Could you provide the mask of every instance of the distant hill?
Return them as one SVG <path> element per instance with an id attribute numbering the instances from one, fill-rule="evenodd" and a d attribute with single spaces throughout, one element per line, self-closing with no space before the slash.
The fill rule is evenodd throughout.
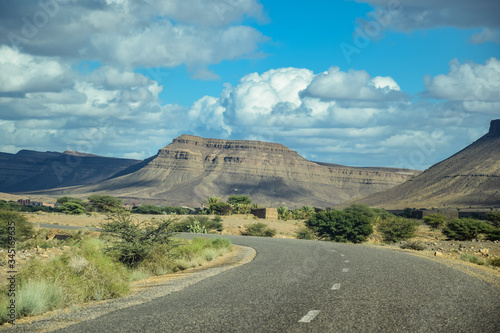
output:
<path id="1" fill-rule="evenodd" d="M 410 207 L 418 208 L 463 207 L 500 207 L 500 119 L 491 121 L 489 132 L 485 135 L 464 149 L 445 160 L 432 166 L 421 174 L 396 187 L 383 192 L 377 193 L 356 201 L 356 203 L 364 203 L 372 206 L 383 207 L 388 209 Z"/>
<path id="2" fill-rule="evenodd" d="M 16 154 L 0 153 L 0 192 L 12 193 L 21 192 L 34 191 L 59 187 L 89 184 L 101 181 L 110 177 L 122 170 L 141 161 L 137 160 L 105 157 L 71 151 L 59 152 L 42 152 L 27 150 L 21 150 Z"/>
<path id="3" fill-rule="evenodd" d="M 139 203 L 147 202 L 178 205 L 200 205 L 207 196 L 216 196 L 224 198 L 232 194 L 249 194 L 255 202 L 272 206 L 285 205 L 292 207 L 306 204 L 320 207 L 324 207 L 393 187 L 420 173 L 414 170 L 382 168 L 359 168 L 336 165 L 322 164 L 306 160 L 296 152 L 280 144 L 254 141 L 209 139 L 188 135 L 182 135 L 160 150 L 157 155 L 125 169 L 112 178 L 93 185 L 47 191 L 43 193 L 50 194 L 84 196 L 91 193 L 106 193 Z"/>

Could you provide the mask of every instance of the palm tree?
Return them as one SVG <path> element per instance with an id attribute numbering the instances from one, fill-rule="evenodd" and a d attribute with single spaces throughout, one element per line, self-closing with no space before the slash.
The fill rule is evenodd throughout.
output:
<path id="1" fill-rule="evenodd" d="M 215 213 L 214 212 L 213 205 L 221 201 L 221 199 L 217 197 L 209 197 L 204 200 L 204 204 L 206 204 L 208 209 L 209 209 L 211 214 Z"/>
<path id="2" fill-rule="evenodd" d="M 304 219 L 308 219 L 314 215 L 315 213 L 315 211 L 313 207 L 309 206 L 303 206 L 301 209 L 301 210 L 303 214 Z"/>
<path id="3" fill-rule="evenodd" d="M 290 214 L 290 212 L 286 206 L 280 206 L 277 211 L 278 211 L 278 217 L 281 219 L 286 221 L 288 218 Z"/>

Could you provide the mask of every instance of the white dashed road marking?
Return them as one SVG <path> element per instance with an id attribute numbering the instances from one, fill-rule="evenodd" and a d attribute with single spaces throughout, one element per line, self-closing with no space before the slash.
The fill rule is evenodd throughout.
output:
<path id="1" fill-rule="evenodd" d="M 348 260 L 343 261 L 346 263 L 347 263 L 351 262 Z"/>
<path id="2" fill-rule="evenodd" d="M 349 268 L 343 268 L 342 272 L 348 272 L 349 270 Z"/>
<path id="3" fill-rule="evenodd" d="M 320 310 L 310 310 L 306 315 L 299 320 L 299 322 L 306 323 L 308 323 L 312 321 L 320 312 Z"/>
<path id="4" fill-rule="evenodd" d="M 333 285 L 331 289 L 332 290 L 339 290 L 341 285 L 340 283 L 337 283 Z"/>
<path id="5" fill-rule="evenodd" d="M 340 254 L 341 258 L 342 257 L 346 256 L 344 254 Z"/>

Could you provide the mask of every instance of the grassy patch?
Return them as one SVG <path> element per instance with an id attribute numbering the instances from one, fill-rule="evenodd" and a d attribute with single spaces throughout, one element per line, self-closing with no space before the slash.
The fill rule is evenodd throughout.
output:
<path id="1" fill-rule="evenodd" d="M 262 223 L 259 223 L 261 222 L 249 225 L 246 226 L 246 230 L 241 232 L 242 234 L 243 235 L 248 236 L 269 237 L 273 237 L 275 236 L 277 232 L 275 229 L 269 228 L 266 224 Z"/>
<path id="2" fill-rule="evenodd" d="M 136 267 L 130 268 L 113 258 L 106 250 L 107 244 L 102 239 L 83 237 L 74 243 L 68 251 L 50 260 L 43 260 L 36 258 L 29 260 L 20 270 L 16 277 L 18 288 L 15 298 L 17 318 L 32 315 L 37 315 L 54 309 L 73 305 L 77 305 L 94 300 L 101 300 L 120 297 L 126 295 L 130 290 L 130 282 L 143 279 L 153 275 L 161 275 L 201 265 L 214 259 L 232 250 L 232 246 L 229 240 L 217 238 L 213 239 L 198 238 L 191 240 L 178 240 L 176 244 L 161 244 L 153 246 L 146 258 Z M 0 292 L 0 323 L 4 323 L 10 320 L 8 307 L 10 300 L 4 287 Z"/>
<path id="3" fill-rule="evenodd" d="M 473 263 L 479 265 L 484 265 L 485 263 L 486 262 L 482 259 L 474 255 L 468 254 L 462 254 L 460 258 L 461 260 Z"/>

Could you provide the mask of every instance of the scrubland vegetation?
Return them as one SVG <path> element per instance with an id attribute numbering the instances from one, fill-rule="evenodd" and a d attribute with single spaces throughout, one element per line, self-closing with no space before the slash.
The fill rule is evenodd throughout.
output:
<path id="1" fill-rule="evenodd" d="M 91 195 L 87 200 L 65 197 L 57 199 L 59 207 L 53 211 L 70 215 L 90 214 L 97 212 L 107 215 L 107 221 L 100 226 L 102 230 L 99 237 L 86 231 L 73 232 L 66 240 L 46 240 L 47 230 L 35 230 L 21 212 L 37 209 L 24 207 L 12 202 L 0 201 L 0 247 L 9 248 L 9 224 L 16 224 L 16 246 L 17 250 L 38 248 L 45 249 L 53 247 L 64 249 L 59 255 L 49 258 L 34 257 L 21 267 L 16 277 L 16 309 L 18 317 L 39 314 L 58 308 L 89 301 L 120 297 L 130 292 L 130 282 L 151 276 L 162 275 L 197 266 L 214 259 L 232 249 L 229 240 L 219 238 L 209 239 L 180 240 L 173 237 L 175 232 L 220 233 L 224 230 L 223 216 L 234 214 L 249 215 L 252 208 L 261 208 L 247 195 L 232 195 L 225 201 L 216 197 L 208 197 L 201 208 L 165 207 L 150 205 L 143 205 L 126 211 L 120 199 L 105 195 Z M 359 243 L 366 242 L 375 232 L 386 244 L 399 243 L 401 248 L 421 251 L 426 248 L 422 241 L 411 241 L 422 223 L 451 240 L 465 241 L 478 238 L 492 241 L 500 240 L 500 213 L 492 212 L 487 215 L 485 220 L 466 218 L 447 220 L 445 216 L 437 214 L 426 216 L 422 222 L 411 218 L 413 210 L 408 208 L 399 216 L 391 214 L 382 209 L 373 209 L 363 205 L 354 205 L 342 210 L 324 210 L 308 206 L 292 210 L 284 206 L 277 208 L 279 223 L 293 223 L 297 226 L 294 236 L 299 239 Z M 269 227 L 264 221 L 247 225 L 239 231 L 242 235 L 274 237 L 278 230 Z M 480 265 L 500 266 L 500 257 L 483 258 L 465 252 L 459 259 Z M 9 300 L 7 286 L 0 290 L 0 322 L 7 322 Z M 146 221 L 136 220 L 133 214 L 151 214 L 159 216 Z M 0 264 L 5 265 L 5 259 L 0 258 Z M 44 211 L 48 207 L 37 207 Z"/>
<path id="2" fill-rule="evenodd" d="M 179 228 L 180 224 L 170 217 L 142 222 L 137 222 L 130 213 L 123 210 L 114 210 L 109 206 L 102 205 L 102 209 L 107 211 L 109 220 L 101 225 L 102 231 L 99 237 L 87 231 L 75 231 L 65 240 L 46 240 L 47 231 L 42 229 L 35 232 L 32 226 L 21 213 L 9 210 L 0 210 L 0 231 L 15 223 L 17 240 L 16 249 L 45 249 L 54 247 L 60 250 L 57 255 L 49 257 L 34 256 L 19 268 L 15 277 L 15 301 L 17 318 L 30 315 L 37 315 L 55 309 L 94 300 L 101 300 L 123 296 L 130 292 L 133 281 L 156 275 L 162 275 L 198 266 L 213 260 L 231 250 L 231 244 L 229 240 L 217 238 L 211 239 L 196 238 L 192 241 L 173 238 L 174 227 Z M 8 307 L 13 296 L 7 285 L 0 288 L 0 324 L 10 320 Z M 2 236 L 0 246 L 9 249 L 8 239 Z M 0 261 L 3 266 L 7 261 L 3 256 Z M 212 220 L 208 228 L 218 223 Z M 195 221 L 190 220 L 188 226 L 192 226 Z"/>

